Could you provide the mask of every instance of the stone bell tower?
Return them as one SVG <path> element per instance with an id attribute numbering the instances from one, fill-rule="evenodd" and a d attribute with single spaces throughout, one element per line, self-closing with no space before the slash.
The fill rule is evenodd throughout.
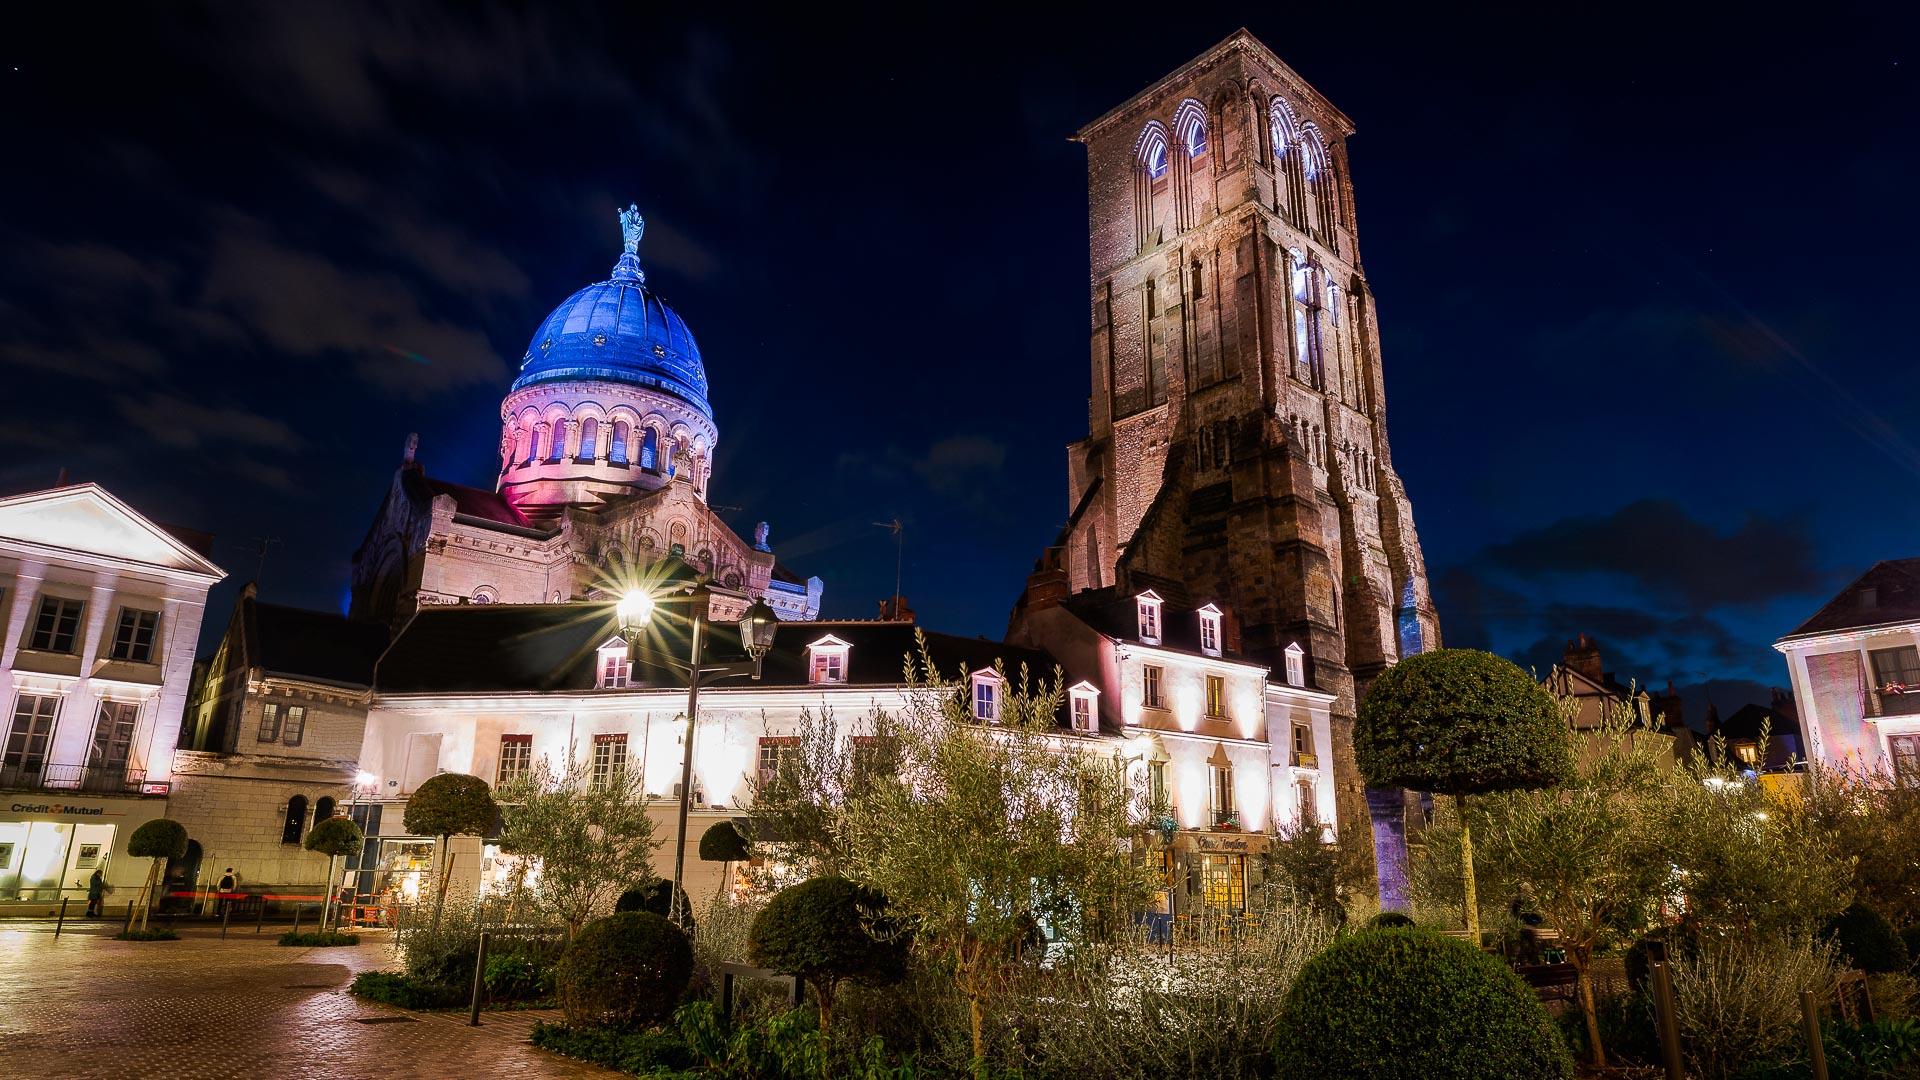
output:
<path id="1" fill-rule="evenodd" d="M 1068 447 L 1070 521 L 1042 563 L 1075 591 L 1171 580 L 1195 595 L 1230 600 L 1245 653 L 1283 672 L 1285 649 L 1296 641 L 1306 652 L 1308 681 L 1339 698 L 1333 709 L 1334 775 L 1343 814 L 1363 799 L 1350 739 L 1357 698 L 1369 680 L 1401 656 L 1439 646 L 1439 631 L 1410 505 L 1388 445 L 1384 383 L 1374 299 L 1362 266 L 1345 147 L 1351 121 L 1244 29 L 1077 132 L 1089 155 L 1091 284 L 1090 435 Z"/>

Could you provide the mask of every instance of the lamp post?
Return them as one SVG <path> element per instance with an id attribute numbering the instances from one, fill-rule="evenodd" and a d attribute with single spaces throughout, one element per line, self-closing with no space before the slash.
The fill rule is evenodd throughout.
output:
<path id="1" fill-rule="evenodd" d="M 770 649 L 779 621 L 775 612 L 761 600 L 756 600 L 738 621 L 741 642 L 750 660 L 743 662 L 705 664 L 701 658 L 709 626 L 708 614 L 712 593 L 703 583 L 688 591 L 657 598 L 641 590 L 630 591 L 615 605 L 620 633 L 629 644 L 631 660 L 646 655 L 649 660 L 685 674 L 689 683 L 673 877 L 668 898 L 669 916 L 678 926 L 681 922 L 678 900 L 681 895 L 692 784 L 692 762 L 700 688 L 710 682 L 743 675 L 759 680 L 764 657 Z M 670 603 L 686 603 L 689 608 L 690 648 L 685 662 L 638 643 L 658 606 Z"/>

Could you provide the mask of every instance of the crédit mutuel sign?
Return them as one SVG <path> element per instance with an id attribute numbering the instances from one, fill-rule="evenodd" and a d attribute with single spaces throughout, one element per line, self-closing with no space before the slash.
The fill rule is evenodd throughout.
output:
<path id="1" fill-rule="evenodd" d="M 85 805 L 66 803 L 36 804 L 21 803 L 12 803 L 8 809 L 14 813 L 60 815 L 90 817 L 125 816 L 123 812 L 109 812 L 104 805 Z"/>

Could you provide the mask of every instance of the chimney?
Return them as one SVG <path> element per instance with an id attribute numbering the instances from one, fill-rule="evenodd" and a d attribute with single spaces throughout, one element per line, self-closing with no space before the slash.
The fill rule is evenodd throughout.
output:
<path id="1" fill-rule="evenodd" d="M 1603 664 L 1598 642 L 1582 632 L 1575 641 L 1568 641 L 1562 662 L 1567 669 L 1579 673 L 1596 683 L 1604 682 Z"/>
<path id="2" fill-rule="evenodd" d="M 1683 703 L 1670 679 L 1664 693 L 1656 693 L 1651 696 L 1651 712 L 1661 720 L 1662 725 L 1670 729 L 1677 730 L 1685 727 L 1683 711 Z"/>
<path id="3" fill-rule="evenodd" d="M 1715 705 L 1709 701 L 1705 718 L 1705 734 L 1709 740 L 1718 732 L 1720 725 L 1720 719 Z"/>
<path id="4" fill-rule="evenodd" d="M 1058 555 L 1059 549 L 1049 549 L 1045 557 L 1036 561 L 1034 571 L 1027 579 L 1027 585 L 1016 607 L 1028 613 L 1060 605 L 1070 594 L 1070 579 L 1067 571 Z"/>
<path id="5" fill-rule="evenodd" d="M 908 606 L 902 596 L 896 595 L 878 602 L 880 621 L 913 623 L 915 617 L 914 610 Z"/>

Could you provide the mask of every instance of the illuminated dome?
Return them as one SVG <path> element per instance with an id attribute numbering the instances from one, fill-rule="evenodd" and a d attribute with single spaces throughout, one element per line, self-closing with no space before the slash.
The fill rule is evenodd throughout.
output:
<path id="1" fill-rule="evenodd" d="M 685 322 L 646 286 L 636 251 L 637 235 L 617 262 L 608 280 L 583 288 L 556 307 L 536 332 L 525 354 L 512 391 L 543 383 L 584 381 L 626 383 L 669 393 L 711 419 L 706 376 L 699 351 Z"/>

